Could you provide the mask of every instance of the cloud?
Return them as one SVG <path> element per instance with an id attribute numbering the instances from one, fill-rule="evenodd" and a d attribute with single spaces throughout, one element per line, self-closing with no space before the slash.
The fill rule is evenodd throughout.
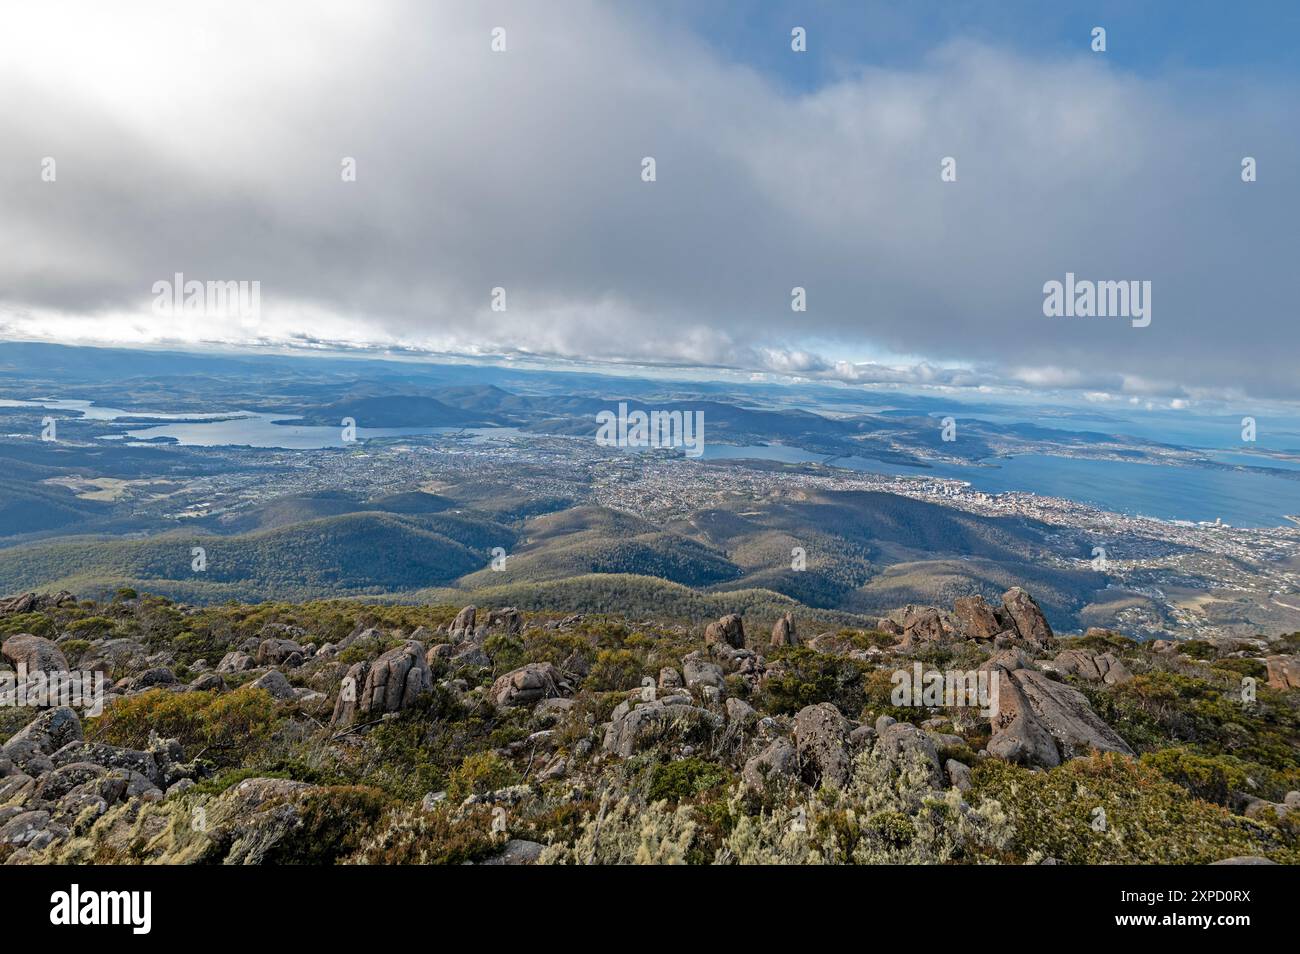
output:
<path id="1" fill-rule="evenodd" d="M 751 69 L 726 62 L 683 28 L 628 6 L 410 2 L 142 2 L 111 8 L 89 1 L 16 7 L 0 40 L 0 87 L 11 92 L 0 126 L 4 149 L 0 334 L 65 340 L 273 342 L 326 340 L 368 347 L 722 367 L 855 382 L 980 386 L 997 383 L 1186 398 L 1230 389 L 1299 398 L 1287 265 L 1296 208 L 1294 89 L 1235 75 L 1130 76 L 1088 52 L 1051 60 L 965 41 L 941 46 L 913 68 L 856 68 L 810 94 L 791 90 Z M 1041 285 L 1070 271 L 1084 278 L 1152 280 L 1153 324 L 1140 330 L 1121 320 L 1044 318 Z M 261 281 L 263 314 L 256 326 L 215 317 L 181 323 L 151 313 L 152 284 L 179 271 L 194 279 Z M 1240 182 L 1242 156 L 1258 158 L 1260 182 Z M 957 159 L 957 182 L 939 182 L 943 156 Z M 490 30 L 506 27 L 507 52 L 490 52 Z M 808 311 L 790 311 L 794 285 L 807 288 Z M 656 157 L 657 182 L 641 181 L 641 157 Z M 40 161 L 56 158 L 57 181 L 40 181 Z M 507 289 L 507 311 L 490 310 L 491 289 Z M 341 181 L 342 158 L 356 158 L 357 182 Z M 881 361 L 846 360 L 869 350 Z"/>

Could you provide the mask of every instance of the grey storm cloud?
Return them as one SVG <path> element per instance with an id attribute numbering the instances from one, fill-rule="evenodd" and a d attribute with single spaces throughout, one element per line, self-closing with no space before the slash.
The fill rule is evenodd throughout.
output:
<path id="1" fill-rule="evenodd" d="M 1296 91 L 1284 81 L 1202 73 L 1154 78 L 1123 73 L 1089 51 L 1055 60 L 974 43 L 947 43 L 912 68 L 861 68 L 812 93 L 791 91 L 754 70 L 725 61 L 698 38 L 631 5 L 328 2 L 58 3 L 19 6 L 1 36 L 0 216 L 0 335 L 128 341 L 318 341 L 451 352 L 730 367 L 852 382 L 1109 386 L 1136 392 L 1247 391 L 1263 397 L 1300 397 L 1290 261 L 1298 202 Z M 261 281 L 262 317 L 255 330 L 215 318 L 185 322 L 152 314 L 152 285 L 179 272 L 192 279 Z M 1088 279 L 1152 281 L 1152 324 L 1138 330 L 1124 320 L 1045 318 L 1042 285 L 1069 272 Z M 1259 182 L 1241 182 L 1242 157 L 1258 159 Z M 807 288 L 807 312 L 790 311 L 791 287 Z M 956 159 L 957 182 L 940 182 L 940 159 Z M 506 288 L 507 311 L 489 309 L 491 288 Z M 642 157 L 656 158 L 657 182 L 641 181 Z M 490 31 L 505 28 L 507 51 L 491 52 Z M 41 181 L 42 158 L 57 160 L 57 181 Z M 342 158 L 356 159 L 357 181 L 341 181 Z"/>

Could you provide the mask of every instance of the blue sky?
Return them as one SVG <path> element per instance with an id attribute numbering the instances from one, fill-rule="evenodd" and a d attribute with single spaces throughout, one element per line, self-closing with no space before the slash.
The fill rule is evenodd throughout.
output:
<path id="1" fill-rule="evenodd" d="M 912 68 L 937 46 L 954 39 L 979 41 L 1042 56 L 1068 56 L 1088 47 L 1094 25 L 1107 28 L 1108 60 L 1113 67 L 1148 75 L 1187 70 L 1225 70 L 1296 75 L 1300 67 L 1300 4 L 1283 0 L 1219 0 L 1117 0 L 1087 3 L 1023 0 L 891 0 L 779 2 L 765 3 L 749 0 L 673 0 L 668 5 L 674 16 L 728 59 L 776 76 L 791 89 L 811 91 L 863 65 Z M 810 38 L 808 53 L 794 59 L 787 54 L 791 26 L 805 26 Z"/>

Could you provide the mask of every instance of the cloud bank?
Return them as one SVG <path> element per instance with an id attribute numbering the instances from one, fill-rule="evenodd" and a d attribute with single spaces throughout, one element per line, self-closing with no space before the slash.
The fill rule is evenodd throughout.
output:
<path id="1" fill-rule="evenodd" d="M 869 384 L 1019 385 L 1183 397 L 1212 392 L 1300 399 L 1293 300 L 1287 280 L 1298 207 L 1296 89 L 1235 74 L 1130 76 L 1085 49 L 1063 60 L 970 42 L 946 43 L 909 69 L 861 67 L 808 94 L 725 60 L 690 32 L 628 5 L 405 2 L 143 2 L 111 7 L 91 1 L 21 5 L 0 37 L 0 83 L 8 102 L 1 119 L 0 336 L 134 343 L 295 342 L 734 368 Z M 1065 276 L 1153 282 L 1153 322 L 1044 318 L 1042 285 Z M 153 284 L 178 272 L 195 279 L 260 281 L 260 320 L 161 317 L 151 310 Z M 1259 182 L 1241 182 L 1242 157 L 1257 158 Z M 807 312 L 791 312 L 792 287 L 807 289 Z M 940 182 L 942 157 L 956 159 L 956 182 Z M 657 181 L 641 181 L 643 156 L 655 157 Z M 492 28 L 506 29 L 506 52 L 490 50 Z M 506 289 L 506 311 L 490 309 L 494 287 Z M 43 158 L 56 159 L 56 181 L 41 180 Z M 356 159 L 356 182 L 340 177 L 344 157 Z"/>

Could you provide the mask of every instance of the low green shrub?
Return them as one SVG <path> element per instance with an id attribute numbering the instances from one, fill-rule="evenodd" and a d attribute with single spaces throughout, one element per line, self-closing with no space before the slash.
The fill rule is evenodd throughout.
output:
<path id="1" fill-rule="evenodd" d="M 594 664 L 584 682 L 584 686 L 594 691 L 625 691 L 637 687 L 646 671 L 644 665 L 632 651 L 625 649 L 602 649 L 597 654 Z"/>
<path id="2" fill-rule="evenodd" d="M 459 767 L 450 774 L 447 791 L 449 799 L 457 805 L 470 795 L 480 795 L 518 784 L 522 778 L 510 763 L 491 750 L 466 756 Z"/>
<path id="3" fill-rule="evenodd" d="M 144 692 L 112 702 L 99 717 L 88 721 L 86 734 L 89 739 L 123 747 L 143 749 L 148 745 L 151 730 L 161 737 L 179 739 L 187 758 L 203 757 L 224 766 L 239 766 L 269 738 L 277 721 L 277 707 L 271 696 L 264 690 L 245 687 L 227 693 L 199 692 L 176 693 L 159 689 Z"/>
<path id="4" fill-rule="evenodd" d="M 365 835 L 374 827 L 392 803 L 382 792 L 363 786 L 334 786 L 311 792 L 304 796 L 299 807 L 299 823 L 269 850 L 264 860 L 265 864 L 299 864 L 326 865 L 352 854 L 360 848 Z"/>
<path id="5" fill-rule="evenodd" d="M 769 656 L 769 673 L 759 694 L 761 708 L 776 714 L 793 715 L 806 706 L 826 702 L 834 703 L 841 711 L 850 715 L 858 714 L 866 701 L 862 666 L 852 660 L 836 655 L 819 653 L 807 647 L 780 647 Z"/>
<path id="6" fill-rule="evenodd" d="M 997 799 L 1012 820 L 1014 832 L 1009 848 L 1023 858 L 1047 855 L 1069 864 L 1205 864 L 1233 856 L 1261 855 L 1283 863 L 1300 863 L 1300 844 L 1277 829 L 1233 814 L 1224 808 L 1193 796 L 1188 790 L 1163 777 L 1154 766 L 1111 753 L 1073 760 L 1053 770 L 1036 772 L 994 759 L 986 759 L 973 769 L 974 796 Z"/>
<path id="7" fill-rule="evenodd" d="M 672 803 L 698 796 L 727 783 L 731 776 L 727 769 L 717 764 L 705 761 L 696 757 L 690 757 L 656 765 L 651 772 L 647 797 L 651 802 L 666 801 Z"/>

